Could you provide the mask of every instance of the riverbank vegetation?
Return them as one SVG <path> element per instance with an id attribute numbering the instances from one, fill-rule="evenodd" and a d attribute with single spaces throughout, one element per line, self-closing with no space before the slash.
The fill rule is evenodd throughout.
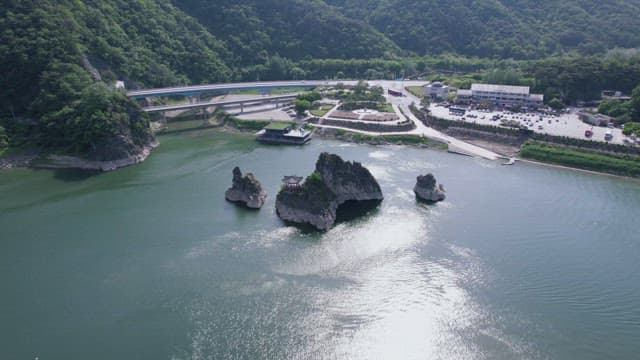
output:
<path id="1" fill-rule="evenodd" d="M 536 142 L 528 142 L 522 146 L 520 153 L 521 157 L 538 161 L 589 170 L 625 176 L 640 177 L 640 157 L 636 156 L 615 156 L 557 146 L 552 146 Z"/>
<path id="2" fill-rule="evenodd" d="M 380 144 L 389 143 L 387 144 L 408 145 L 420 145 L 438 149 L 446 150 L 449 146 L 447 144 L 433 140 L 423 136 L 415 135 L 371 135 L 358 133 L 340 129 L 330 129 L 330 133 L 334 134 L 337 139 L 352 141 L 360 143 Z"/>
<path id="3" fill-rule="evenodd" d="M 640 84 L 632 91 L 630 100 L 609 99 L 605 100 L 599 105 L 598 110 L 600 113 L 614 117 L 617 124 L 622 124 L 635 122 L 636 124 L 640 122 Z M 628 135 L 636 131 L 636 127 L 632 124 L 628 124 L 632 130 L 627 130 L 626 134 Z M 640 131 L 638 131 L 636 135 L 640 135 Z"/>

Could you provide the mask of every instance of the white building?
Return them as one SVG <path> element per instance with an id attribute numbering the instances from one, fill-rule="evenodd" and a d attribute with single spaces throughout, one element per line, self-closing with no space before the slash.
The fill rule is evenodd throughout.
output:
<path id="1" fill-rule="evenodd" d="M 442 100 L 447 99 L 450 92 L 450 88 L 442 83 L 437 81 L 432 83 L 425 86 L 424 89 L 424 96 L 433 99 L 433 100 L 440 99 Z"/>
<path id="2" fill-rule="evenodd" d="M 509 106 L 513 105 L 535 107 L 542 106 L 544 98 L 543 94 L 531 94 L 529 86 L 516 86 L 487 84 L 472 84 L 471 89 L 471 97 L 473 101 L 480 102 L 492 103 L 498 106 Z"/>
<path id="3" fill-rule="evenodd" d="M 472 99 L 472 92 L 471 90 L 463 89 L 458 89 L 457 92 L 457 101 L 461 102 L 462 103 L 469 103 Z"/>

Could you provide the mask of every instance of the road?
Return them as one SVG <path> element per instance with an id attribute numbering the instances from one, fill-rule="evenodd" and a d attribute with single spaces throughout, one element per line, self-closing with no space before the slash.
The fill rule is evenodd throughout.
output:
<path id="1" fill-rule="evenodd" d="M 156 106 L 143 108 L 144 111 L 149 113 L 154 112 L 172 111 L 211 107 L 215 106 L 222 107 L 220 106 L 238 105 L 247 104 L 245 105 L 258 104 L 270 102 L 282 102 L 295 99 L 298 94 L 286 94 L 288 95 L 262 96 L 258 97 L 254 96 L 249 98 L 233 100 L 226 100 L 214 99 L 213 101 L 205 102 L 199 102 L 191 104 L 179 104 Z"/>
<path id="2" fill-rule="evenodd" d="M 269 90 L 279 88 L 301 88 L 299 89 L 310 88 L 325 85 L 333 86 L 339 83 L 347 85 L 355 85 L 359 81 L 353 80 L 305 80 L 303 81 L 284 81 L 262 82 L 228 83 L 173 87 L 152 89 L 134 90 L 127 92 L 127 96 L 135 98 L 175 95 L 193 95 L 210 92 L 227 92 L 245 90 Z M 404 82 L 396 81 L 378 80 L 368 81 L 369 85 L 382 85 L 387 88 L 392 87 L 396 84 L 405 83 L 405 87 L 413 84 L 426 84 L 422 81 L 408 81 Z"/>

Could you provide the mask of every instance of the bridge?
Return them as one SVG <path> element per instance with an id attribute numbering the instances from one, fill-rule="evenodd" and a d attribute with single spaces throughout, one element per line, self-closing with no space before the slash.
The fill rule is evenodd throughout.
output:
<path id="1" fill-rule="evenodd" d="M 297 94 L 287 94 L 289 95 L 264 96 L 239 100 L 216 100 L 208 102 L 200 102 L 185 104 L 166 105 L 146 107 L 142 109 L 148 113 L 172 111 L 179 110 L 202 109 L 212 107 L 221 107 L 226 106 L 239 105 L 242 107 L 252 105 L 270 103 L 277 103 L 290 102 L 296 98 Z"/>
<path id="2" fill-rule="evenodd" d="M 260 92 L 267 93 L 274 89 L 288 88 L 304 90 L 313 88 L 322 85 L 334 84 L 337 82 L 321 81 L 314 80 L 312 81 L 285 81 L 263 82 L 229 83 L 202 85 L 173 87 L 141 90 L 134 90 L 127 92 L 127 96 L 138 99 L 149 97 L 174 96 L 194 96 L 206 93 L 226 93 L 235 91 L 250 90 L 259 90 Z"/>

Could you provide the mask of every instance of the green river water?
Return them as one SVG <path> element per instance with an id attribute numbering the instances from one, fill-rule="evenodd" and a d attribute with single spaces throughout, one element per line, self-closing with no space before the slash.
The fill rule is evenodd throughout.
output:
<path id="1" fill-rule="evenodd" d="M 640 182 L 542 166 L 520 164 L 512 166 L 430 150 L 395 146 L 375 147 L 317 140 L 304 147 L 259 146 L 251 137 L 206 131 L 161 137 L 161 147 L 143 164 L 96 176 L 79 172 L 18 169 L 0 172 L 0 359 L 401 359 L 636 359 L 640 357 Z M 341 223 L 327 233 L 307 233 L 286 225 L 275 215 L 274 202 L 282 175 L 310 173 L 321 151 L 335 152 L 348 160 L 362 161 L 380 182 L 386 200 L 364 216 Z M 268 200 L 261 211 L 249 211 L 224 201 L 224 192 L 231 184 L 231 171 L 236 165 L 255 174 L 268 191 Z M 417 175 L 432 172 L 447 190 L 447 201 L 433 205 L 416 203 L 412 190 Z"/>

